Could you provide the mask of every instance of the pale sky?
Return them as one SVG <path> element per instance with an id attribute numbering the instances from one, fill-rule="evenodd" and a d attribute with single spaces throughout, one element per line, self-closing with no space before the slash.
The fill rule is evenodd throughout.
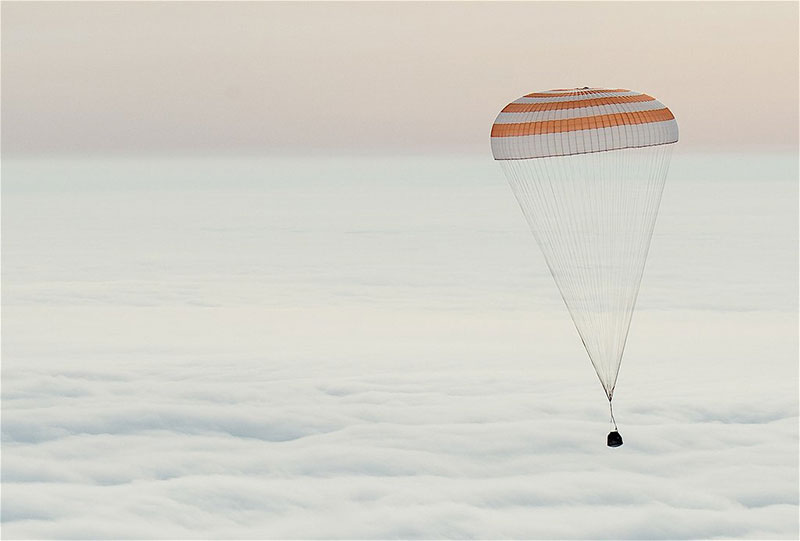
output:
<path id="1" fill-rule="evenodd" d="M 431 151 L 489 152 L 489 128 L 497 112 L 508 102 L 531 91 L 574 86 L 622 87 L 650 93 L 671 108 L 679 122 L 683 149 L 766 147 L 792 147 L 798 143 L 798 4 L 794 2 L 712 3 L 345 3 L 2 3 L 2 140 L 4 153 L 208 152 Z"/>

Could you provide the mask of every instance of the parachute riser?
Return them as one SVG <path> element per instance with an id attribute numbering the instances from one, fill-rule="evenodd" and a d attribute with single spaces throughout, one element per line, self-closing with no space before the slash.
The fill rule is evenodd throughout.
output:
<path id="1" fill-rule="evenodd" d="M 610 420 L 613 425 L 614 431 L 617 431 L 618 429 L 614 416 L 613 411 L 613 404 L 611 399 L 609 399 Z"/>

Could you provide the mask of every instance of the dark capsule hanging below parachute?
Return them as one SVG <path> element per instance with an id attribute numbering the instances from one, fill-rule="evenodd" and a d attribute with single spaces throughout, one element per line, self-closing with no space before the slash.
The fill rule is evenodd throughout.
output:
<path id="1" fill-rule="evenodd" d="M 671 156 L 672 146 L 678 139 L 678 125 L 670 110 L 651 96 L 627 89 L 584 88 L 560 89 L 527 94 L 504 107 L 492 126 L 491 144 L 494 157 L 500 163 L 545 259 L 607 396 L 610 408 Z M 610 409 L 614 429 L 606 441 L 611 448 L 623 445 Z"/>

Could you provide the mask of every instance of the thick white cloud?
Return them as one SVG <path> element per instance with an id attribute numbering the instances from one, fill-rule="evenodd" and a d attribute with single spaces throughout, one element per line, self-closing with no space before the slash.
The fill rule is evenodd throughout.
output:
<path id="1" fill-rule="evenodd" d="M 606 448 L 607 408 L 602 391 L 500 172 L 463 161 L 418 161 L 397 160 L 392 179 L 378 175 L 385 165 L 371 161 L 341 162 L 324 183 L 309 172 L 269 164 L 231 166 L 241 175 L 230 185 L 221 164 L 195 166 L 177 167 L 187 179 L 200 178 L 199 188 L 136 186 L 136 164 L 53 166 L 34 186 L 29 165 L 4 171 L 3 294 L 2 521 L 5 538 L 636 538 L 797 538 L 798 530 L 797 244 L 796 183 L 776 180 L 719 184 L 670 180 L 615 399 L 615 412 L 626 443 L 619 450 Z M 101 187 L 102 175 L 127 176 L 132 180 L 113 190 Z M 78 185 L 57 187 L 47 175 L 76 175 Z"/>

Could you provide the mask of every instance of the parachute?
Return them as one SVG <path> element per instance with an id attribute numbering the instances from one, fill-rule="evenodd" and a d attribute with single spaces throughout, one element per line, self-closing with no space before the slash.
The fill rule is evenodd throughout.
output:
<path id="1" fill-rule="evenodd" d="M 678 139 L 678 125 L 670 110 L 651 96 L 628 89 L 584 88 L 552 90 L 527 94 L 504 107 L 492 126 L 491 145 L 494 158 L 500 163 L 559 290 L 608 399 L 613 430 L 608 439 L 608 446 L 617 447 L 622 443 L 613 414 L 612 401 L 671 157 L 673 145 Z"/>

